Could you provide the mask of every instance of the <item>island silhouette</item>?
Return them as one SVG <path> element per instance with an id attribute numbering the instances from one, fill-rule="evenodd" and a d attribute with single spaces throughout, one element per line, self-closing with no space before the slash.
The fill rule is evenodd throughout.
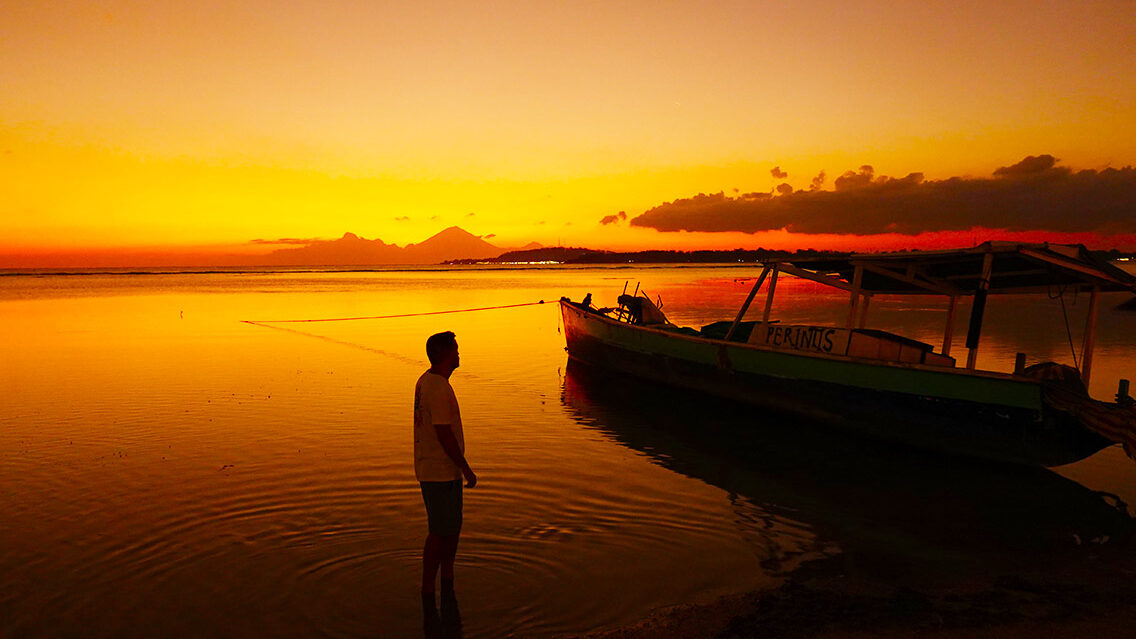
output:
<path id="1" fill-rule="evenodd" d="M 336 240 L 311 240 L 300 246 L 277 249 L 265 255 L 257 256 L 258 265 L 289 266 L 346 265 L 436 264 L 449 260 L 471 259 L 491 259 L 516 249 L 499 247 L 457 226 L 451 226 L 421 242 L 409 244 L 403 247 L 386 243 L 379 239 L 365 239 L 349 231 Z M 538 248 L 539 244 L 533 243 L 522 248 L 527 249 Z"/>

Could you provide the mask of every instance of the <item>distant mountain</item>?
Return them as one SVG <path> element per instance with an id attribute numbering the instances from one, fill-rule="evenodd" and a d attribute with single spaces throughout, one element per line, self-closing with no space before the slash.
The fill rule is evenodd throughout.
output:
<path id="1" fill-rule="evenodd" d="M 302 246 L 278 249 L 260 257 L 259 261 L 267 265 L 285 266 L 365 265 L 416 264 L 435 264 L 450 260 L 495 258 L 510 249 L 498 247 L 456 226 L 452 226 L 419 243 L 400 247 L 394 244 L 388 244 L 378 239 L 368 240 L 349 232 L 335 240 L 314 240 Z"/>
<path id="2" fill-rule="evenodd" d="M 495 257 L 506 251 L 456 226 L 452 226 L 417 244 L 409 244 L 402 251 L 408 263 L 424 263 L 431 264 L 456 259 L 481 259 Z"/>
<path id="3" fill-rule="evenodd" d="M 259 258 L 267 265 L 293 266 L 306 265 L 358 265 L 398 263 L 402 249 L 395 245 L 385 243 L 378 239 L 368 240 L 349 232 L 335 240 L 314 240 L 301 247 L 277 249 Z"/>

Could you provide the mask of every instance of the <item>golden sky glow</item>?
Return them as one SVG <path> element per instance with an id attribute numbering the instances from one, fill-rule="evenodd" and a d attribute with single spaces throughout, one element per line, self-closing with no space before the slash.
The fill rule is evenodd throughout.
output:
<path id="1" fill-rule="evenodd" d="M 823 235 L 671 233 L 597 222 L 621 209 L 634 216 L 658 204 L 702 192 L 770 191 L 781 180 L 802 189 L 822 169 L 832 178 L 866 163 L 885 175 L 985 176 L 1028 155 L 1051 154 L 1073 168 L 1121 167 L 1136 162 L 1136 5 L 1130 2 L 566 2 L 229 2 L 5 2 L 0 10 L 0 255 L 113 247 L 207 247 L 211 250 L 246 250 L 253 238 L 334 238 L 346 231 L 405 245 L 455 224 L 504 246 L 534 241 L 603 247 L 822 245 Z M 774 165 L 790 174 L 784 181 L 770 176 Z"/>

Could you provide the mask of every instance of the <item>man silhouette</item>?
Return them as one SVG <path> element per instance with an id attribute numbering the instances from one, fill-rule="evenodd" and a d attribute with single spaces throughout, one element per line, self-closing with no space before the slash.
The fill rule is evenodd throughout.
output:
<path id="1" fill-rule="evenodd" d="M 435 591 L 435 579 L 440 566 L 443 592 L 453 590 L 454 564 L 462 522 L 462 476 L 466 481 L 466 487 L 473 488 L 478 480 L 464 457 L 465 444 L 458 402 L 448 379 L 459 364 L 458 348 L 454 333 L 449 331 L 433 335 L 426 341 L 426 350 L 431 366 L 417 381 L 414 400 L 414 439 L 415 473 L 420 484 L 428 518 L 428 533 L 423 552 L 422 595 L 432 597 Z"/>

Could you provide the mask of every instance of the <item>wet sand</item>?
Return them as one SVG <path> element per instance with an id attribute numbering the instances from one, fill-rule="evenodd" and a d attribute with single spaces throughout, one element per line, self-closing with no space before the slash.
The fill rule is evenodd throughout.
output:
<path id="1" fill-rule="evenodd" d="M 1060 557 L 1039 556 L 1037 566 L 1003 574 L 996 570 L 962 576 L 929 576 L 897 582 L 863 578 L 839 572 L 786 581 L 777 588 L 724 597 L 707 604 L 682 605 L 659 610 L 637 623 L 578 636 L 582 639 L 726 639 L 756 637 L 775 639 L 815 638 L 820 639 L 902 638 L 917 635 L 943 638 L 1010 639 L 1033 637 L 1112 639 L 1132 636 L 1136 619 L 1136 545 L 1131 540 L 1072 551 Z"/>

